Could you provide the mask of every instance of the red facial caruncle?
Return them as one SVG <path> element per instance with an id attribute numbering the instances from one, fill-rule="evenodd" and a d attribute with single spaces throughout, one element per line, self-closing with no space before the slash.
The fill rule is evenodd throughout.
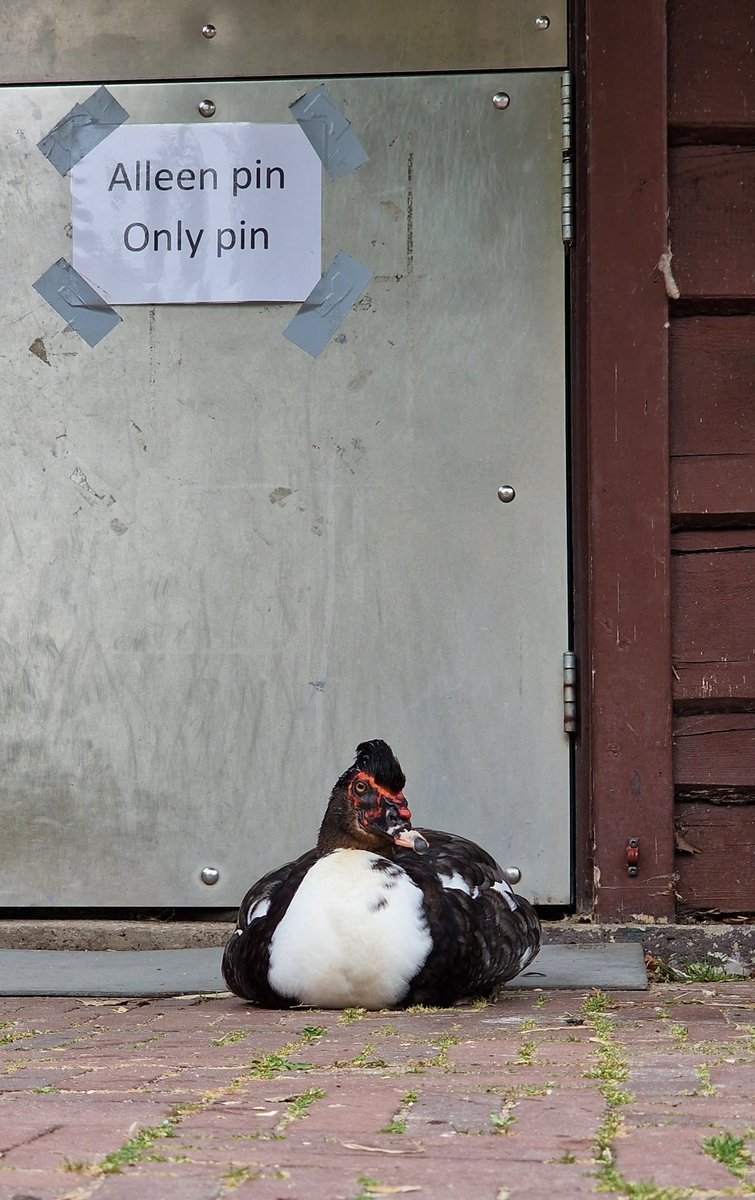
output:
<path id="1" fill-rule="evenodd" d="M 385 817 L 386 805 L 390 805 L 401 820 L 411 822 L 411 813 L 407 805 L 403 792 L 393 793 L 377 784 L 374 778 L 364 772 L 357 772 L 349 786 L 349 792 L 353 807 L 359 811 L 362 822 L 367 826 Z"/>

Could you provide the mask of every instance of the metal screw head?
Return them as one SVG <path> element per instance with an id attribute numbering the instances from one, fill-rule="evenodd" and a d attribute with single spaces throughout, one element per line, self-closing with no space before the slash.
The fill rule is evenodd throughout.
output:
<path id="1" fill-rule="evenodd" d="M 216 110 L 216 105 L 212 100 L 204 99 L 198 105 L 198 111 L 202 117 L 209 118 L 215 114 Z"/>
<path id="2" fill-rule="evenodd" d="M 202 31 L 203 36 L 207 39 L 211 39 L 215 37 L 217 31 L 215 25 L 207 23 L 203 26 Z"/>
<path id="3" fill-rule="evenodd" d="M 498 109 L 506 109 L 510 103 L 510 96 L 504 92 L 497 92 L 492 97 L 492 104 Z"/>
<path id="4" fill-rule="evenodd" d="M 210 867 L 204 867 L 200 873 L 200 877 L 203 883 L 209 886 L 215 885 L 219 879 L 219 872 L 216 868 Z"/>
<path id="5" fill-rule="evenodd" d="M 521 880 L 521 872 L 519 868 L 515 867 L 502 868 L 502 873 L 506 881 L 511 885 L 517 885 Z"/>
<path id="6" fill-rule="evenodd" d="M 499 487 L 497 492 L 499 500 L 503 503 L 510 503 L 514 500 L 516 493 L 514 488 L 509 485 L 503 485 Z"/>
<path id="7" fill-rule="evenodd" d="M 550 18 L 545 15 L 540 15 L 535 20 L 535 25 L 538 30 L 547 30 L 550 25 Z"/>

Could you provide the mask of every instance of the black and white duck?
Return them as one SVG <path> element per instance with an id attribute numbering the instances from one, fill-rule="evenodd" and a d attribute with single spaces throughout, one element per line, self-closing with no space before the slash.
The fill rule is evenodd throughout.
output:
<path id="1" fill-rule="evenodd" d="M 463 837 L 428 829 L 414 829 L 404 793 L 405 776 L 389 745 L 376 739 L 358 745 L 355 762 L 335 783 L 321 826 L 316 848 L 264 876 L 249 890 L 240 907 L 237 926 L 225 949 L 222 969 L 227 986 L 240 997 L 264 1007 L 381 1008 L 419 1004 L 447 1006 L 466 998 L 496 995 L 501 986 L 530 963 L 539 950 L 540 923 L 531 903 L 514 893 L 499 865 L 485 850 Z"/>

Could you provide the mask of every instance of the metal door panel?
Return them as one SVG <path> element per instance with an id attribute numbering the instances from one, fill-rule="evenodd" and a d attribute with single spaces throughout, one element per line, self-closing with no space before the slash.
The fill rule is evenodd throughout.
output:
<path id="1" fill-rule="evenodd" d="M 567 39 L 566 0 L 551 0 L 544 19 L 539 0 L 475 0 L 438 4 L 436 0 L 384 0 L 378 5 L 366 0 L 307 0 L 306 5 L 285 0 L 221 0 L 210 8 L 204 0 L 128 0 L 128 5 L 115 5 L 109 0 L 77 0 L 75 16 L 54 0 L 4 0 L 4 36 L 0 44 L 0 83 L 58 83 L 73 81 L 276 77 L 516 69 L 565 67 Z M 213 21 L 214 36 L 202 36 L 208 21 Z"/>
<path id="2" fill-rule="evenodd" d="M 31 282 L 70 247 L 68 186 L 34 148 L 37 141 L 89 88 L 11 89 L 4 94 L 6 225 L 2 343 L 5 423 L 0 609 L 5 905 L 234 906 L 252 878 L 312 843 L 330 785 L 362 738 L 380 736 L 392 742 L 408 774 L 407 794 L 418 822 L 466 833 L 524 871 L 524 890 L 546 904 L 570 899 L 568 745 L 563 731 L 560 666 L 567 639 L 564 425 L 563 249 L 560 239 L 560 76 L 556 74 L 334 80 L 328 85 L 367 149 L 371 161 L 337 183 L 324 182 L 324 264 L 341 248 L 375 269 L 375 279 L 336 337 L 316 361 L 282 337 L 291 305 L 129 307 L 116 331 L 91 351 L 31 289 Z M 211 93 L 219 120 L 283 120 L 306 83 L 112 86 L 134 122 L 198 120 L 196 101 Z M 508 110 L 495 110 L 490 96 L 502 88 L 512 96 Z M 513 505 L 496 499 L 501 482 L 517 487 Z M 203 865 L 221 871 L 213 889 L 199 880 Z"/>

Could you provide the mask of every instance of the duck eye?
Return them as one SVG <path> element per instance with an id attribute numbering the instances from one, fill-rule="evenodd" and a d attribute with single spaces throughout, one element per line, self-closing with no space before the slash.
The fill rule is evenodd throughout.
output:
<path id="1" fill-rule="evenodd" d="M 355 782 L 354 787 L 355 792 L 362 795 L 367 791 L 367 785 L 363 780 L 359 780 Z"/>

